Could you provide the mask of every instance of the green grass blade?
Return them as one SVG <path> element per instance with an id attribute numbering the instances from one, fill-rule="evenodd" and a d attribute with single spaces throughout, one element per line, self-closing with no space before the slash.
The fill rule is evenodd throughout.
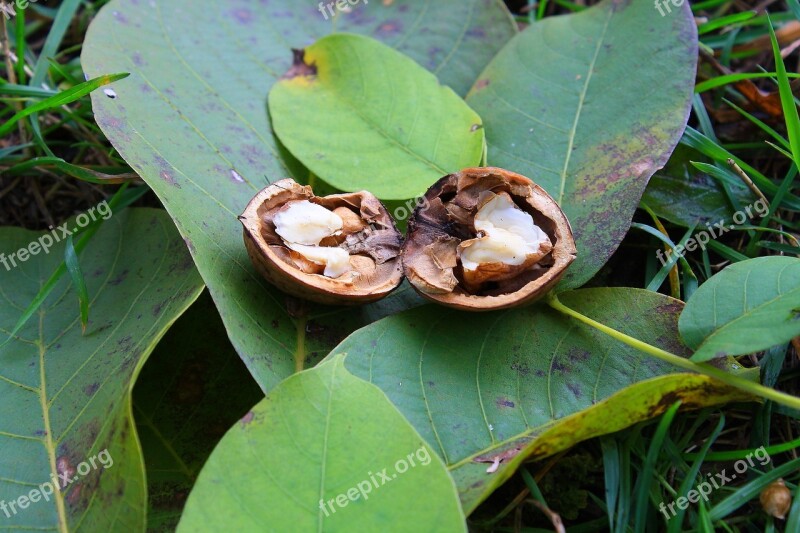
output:
<path id="1" fill-rule="evenodd" d="M 707 247 L 711 249 L 727 260 L 735 262 L 743 261 L 749 259 L 749 257 L 715 240 L 711 240 L 708 244 Z"/>
<path id="2" fill-rule="evenodd" d="M 742 188 L 746 187 L 741 178 L 730 170 L 725 168 L 721 168 L 711 164 L 700 162 L 690 161 L 690 164 L 699 170 L 720 181 L 734 187 Z"/>
<path id="3" fill-rule="evenodd" d="M 787 521 L 785 531 L 800 531 L 800 483 L 795 490 L 792 505 L 789 512 Z M 796 4 L 797 0 L 793 0 Z"/>
<path id="4" fill-rule="evenodd" d="M 620 460 L 617 442 L 613 437 L 603 437 L 600 441 L 601 445 L 603 462 L 603 469 L 605 481 L 605 497 L 606 513 L 608 517 L 609 531 L 615 531 L 615 513 L 620 487 Z"/>
<path id="5" fill-rule="evenodd" d="M 733 159 L 741 168 L 745 170 L 754 182 L 760 189 L 764 193 L 774 194 L 777 190 L 777 186 L 759 171 L 739 158 L 723 148 L 703 134 L 691 127 L 687 127 L 683 138 L 681 142 L 685 145 L 696 149 L 705 155 L 719 162 L 724 163 L 729 159 Z M 790 194 L 787 198 L 787 206 L 800 211 L 800 199 Z"/>
<path id="6" fill-rule="evenodd" d="M 695 87 L 695 93 L 700 93 L 726 85 L 740 81 L 745 80 L 761 78 L 772 78 L 776 76 L 776 72 L 760 72 L 758 73 L 740 73 L 723 75 L 709 79 L 699 83 Z M 790 73 L 787 75 L 791 78 L 800 78 L 800 74 Z"/>
<path id="7" fill-rule="evenodd" d="M 26 78 L 25 65 L 25 51 L 26 47 L 25 34 L 25 10 L 17 8 L 16 25 L 16 48 L 15 52 L 18 59 L 16 63 L 16 72 L 18 83 L 24 83 Z"/>
<path id="8" fill-rule="evenodd" d="M 757 14 L 753 11 L 742 12 L 717 18 L 698 26 L 698 34 L 701 35 L 705 34 L 725 26 L 736 24 L 752 19 Z"/>
<path id="9" fill-rule="evenodd" d="M 33 71 L 33 75 L 30 81 L 30 86 L 41 86 L 46 77 L 49 64 L 49 59 L 55 57 L 62 40 L 72 21 L 74 16 L 81 4 L 81 0 L 64 0 L 61 4 L 49 30 L 48 34 Z"/>
<path id="10" fill-rule="evenodd" d="M 55 157 L 37 157 L 24 162 L 10 168 L 5 172 L 9 175 L 12 175 L 24 172 L 34 167 L 49 166 L 55 167 L 68 175 L 84 181 L 96 184 L 120 184 L 127 181 L 138 179 L 137 175 L 132 173 L 116 174 L 107 174 L 86 168 L 71 164 L 61 158 Z"/>
<path id="11" fill-rule="evenodd" d="M 72 235 L 69 235 L 66 241 L 64 262 L 66 269 L 70 275 L 74 286 L 78 294 L 82 331 L 85 333 L 88 322 L 89 312 L 89 299 L 88 292 L 85 281 L 79 262 L 77 252 L 74 246 Z"/>
<path id="12" fill-rule="evenodd" d="M 789 149 L 789 144 L 787 140 L 775 130 L 759 119 L 746 111 L 734 103 L 727 99 L 723 99 L 724 102 L 733 108 L 738 112 L 776 140 L 779 143 L 786 148 Z"/>
<path id="13" fill-rule="evenodd" d="M 694 12 L 711 9 L 719 6 L 729 1 L 730 0 L 707 0 L 702 2 L 692 3 L 691 7 Z"/>
<path id="14" fill-rule="evenodd" d="M 800 169 L 800 118 L 789 81 L 786 69 L 780 50 L 771 20 L 768 17 L 769 23 L 768 27 L 775 61 L 776 74 L 780 97 L 790 145 L 794 163 Z"/>
<path id="15" fill-rule="evenodd" d="M 757 245 L 762 248 L 786 253 L 791 254 L 796 256 L 800 256 L 800 248 L 790 245 L 782 243 L 778 243 L 769 241 L 758 241 Z"/>
<path id="16" fill-rule="evenodd" d="M 715 135 L 714 129 L 711 120 L 701 96 L 698 94 L 692 94 L 692 107 L 696 117 L 697 117 L 699 129 L 710 139 L 715 143 L 719 142 Z"/>
<path id="17" fill-rule="evenodd" d="M 0 160 L 1 160 L 17 152 L 34 145 L 31 143 L 23 143 L 25 144 L 10 146 L 6 148 L 0 149 Z"/>
<path id="18" fill-rule="evenodd" d="M 526 468 L 522 468 L 520 471 L 525 482 L 530 491 L 533 498 L 544 506 L 549 508 L 545 499 L 538 485 L 533 477 Z"/>
<path id="19" fill-rule="evenodd" d="M 695 483 L 700 469 L 712 444 L 715 442 L 725 425 L 725 417 L 723 414 L 711 434 L 705 440 L 700 450 L 696 455 L 695 459 L 686 475 L 678 488 L 678 495 L 686 495 L 693 487 Z M 668 533 L 680 533 L 686 510 L 678 507 L 678 511 L 674 517 L 669 520 L 668 525 Z"/>
<path id="20" fill-rule="evenodd" d="M 800 2 L 797 0 L 787 0 L 787 4 L 790 10 L 793 14 L 797 20 L 800 20 Z"/>
<path id="21" fill-rule="evenodd" d="M 16 84 L 5 83 L 0 85 L 0 95 L 5 96 L 20 97 L 24 97 L 47 98 L 58 94 L 58 91 Z"/>
<path id="22" fill-rule="evenodd" d="M 697 279 L 684 255 L 674 254 L 668 258 L 659 271 L 648 284 L 647 290 L 657 291 L 666 279 L 672 267 L 680 260 L 683 268 L 684 275 Z M 677 245 L 667 236 L 662 233 L 657 229 L 645 224 L 633 222 L 631 226 L 646 232 L 660 240 L 666 244 L 674 251 L 677 246 L 684 246 L 695 230 L 696 224 L 689 228 Z"/>
<path id="23" fill-rule="evenodd" d="M 652 439 L 649 444 L 648 452 L 642 470 L 639 474 L 635 491 L 638 496 L 635 506 L 635 515 L 634 529 L 636 533 L 644 533 L 646 530 L 648 508 L 650 504 L 649 498 L 645 497 L 654 481 L 656 463 L 659 457 L 665 437 L 670 426 L 681 404 L 680 400 L 673 404 L 664 414 L 661 418 Z"/>
<path id="24" fill-rule="evenodd" d="M 28 305 L 6 340 L 0 346 L 1 347 L 14 338 L 48 297 L 66 271 L 66 266 L 63 261 L 47 281 L 32 302 Z M 127 184 L 120 189 L 108 203 L 113 213 L 120 211 L 135 201 L 149 190 L 146 186 L 131 190 L 127 190 Z M 99 229 L 102 219 L 88 225 L 81 235 L 75 247 L 76 253 L 80 253 Z"/>
<path id="25" fill-rule="evenodd" d="M 769 483 L 794 471 L 800 467 L 800 458 L 796 458 L 762 475 L 740 487 L 732 494 L 711 508 L 709 512 L 709 519 L 713 522 L 723 519 L 757 496 Z"/>
<path id="26" fill-rule="evenodd" d="M 765 141 L 766 143 L 767 144 L 786 157 L 791 160 L 793 160 L 794 159 L 792 153 L 769 141 Z"/>
<path id="27" fill-rule="evenodd" d="M 628 438 L 624 444 L 621 451 L 621 472 L 620 495 L 618 501 L 618 505 L 616 529 L 614 533 L 626 533 L 629 529 L 628 523 L 630 518 L 632 486 L 631 475 L 631 440 L 637 440 L 641 437 L 637 434 Z"/>
<path id="28" fill-rule="evenodd" d="M 536 21 L 540 20 L 544 17 L 546 9 L 548 4 L 548 0 L 539 0 L 535 15 Z M 529 9 L 533 6 L 533 2 L 529 2 Z M 532 9 L 530 13 L 533 13 Z"/>
<path id="29" fill-rule="evenodd" d="M 115 74 L 101 76 L 80 84 L 30 106 L 20 111 L 13 116 L 2 126 L 0 126 L 0 137 L 8 134 L 13 128 L 14 124 L 21 119 L 36 112 L 61 106 L 72 102 L 88 94 L 94 90 L 102 86 L 127 77 L 130 73 L 119 73 Z"/>

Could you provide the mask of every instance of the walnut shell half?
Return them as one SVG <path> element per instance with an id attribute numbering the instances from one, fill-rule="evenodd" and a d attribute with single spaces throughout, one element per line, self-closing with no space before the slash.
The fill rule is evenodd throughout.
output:
<path id="1" fill-rule="evenodd" d="M 274 183 L 261 191 L 252 199 L 239 219 L 244 227 L 244 242 L 254 266 L 270 283 L 286 293 L 308 300 L 331 305 L 367 303 L 385 297 L 402 282 L 402 263 L 400 257 L 402 238 L 387 210 L 375 196 L 366 191 L 318 197 L 314 195 L 310 187 L 301 185 L 289 178 Z M 302 254 L 303 246 L 285 242 L 276 230 L 275 216 L 302 201 L 319 205 L 336 214 L 342 221 L 338 231 L 322 239 L 317 246 L 344 249 L 349 255 L 350 271 L 337 277 L 324 276 L 325 268 Z"/>
<path id="2" fill-rule="evenodd" d="M 483 311 L 507 308 L 534 301 L 543 296 L 557 283 L 576 256 L 576 248 L 569 222 L 555 200 L 540 187 L 524 176 L 499 168 L 469 168 L 442 178 L 428 189 L 421 204 L 410 217 L 402 254 L 405 276 L 422 296 L 444 305 L 470 311 Z M 496 207 L 501 214 L 492 214 Z"/>

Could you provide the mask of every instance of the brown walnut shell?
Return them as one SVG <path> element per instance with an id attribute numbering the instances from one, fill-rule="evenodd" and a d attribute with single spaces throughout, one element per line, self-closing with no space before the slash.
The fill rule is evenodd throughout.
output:
<path id="1" fill-rule="evenodd" d="M 524 176 L 499 168 L 469 168 L 442 178 L 428 189 L 421 204 L 408 220 L 408 230 L 402 253 L 404 272 L 409 281 L 422 296 L 444 305 L 470 311 L 484 311 L 507 308 L 532 302 L 546 294 L 561 278 L 576 256 L 576 247 L 569 222 L 555 200 L 543 189 Z M 534 261 L 526 261 L 523 268 L 512 270 L 499 263 L 489 263 L 485 265 L 492 279 L 476 279 L 474 272 L 466 277 L 458 257 L 463 243 L 479 237 L 474 225 L 475 215 L 491 193 L 499 195 L 508 194 L 515 205 L 532 216 L 534 223 L 548 236 L 551 246 L 545 242 Z"/>
<path id="2" fill-rule="evenodd" d="M 368 303 L 384 297 L 402 282 L 402 263 L 400 257 L 402 237 L 388 211 L 375 196 L 366 191 L 317 197 L 309 186 L 302 186 L 289 178 L 274 183 L 261 191 L 252 199 L 239 219 L 244 227 L 244 241 L 251 260 L 260 274 L 272 284 L 284 292 L 307 300 L 334 305 Z M 272 218 L 291 201 L 307 200 L 337 213 L 343 219 L 344 225 L 341 234 L 325 238 L 320 244 L 324 246 L 337 246 L 348 251 L 354 275 L 348 274 L 332 279 L 321 274 L 323 268 L 288 248 L 277 232 Z"/>

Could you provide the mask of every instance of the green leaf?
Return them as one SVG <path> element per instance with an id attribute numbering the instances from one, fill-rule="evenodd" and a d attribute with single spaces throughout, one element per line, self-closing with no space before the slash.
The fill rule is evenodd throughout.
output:
<path id="1" fill-rule="evenodd" d="M 175 530 L 186 500 L 204 463 L 229 428 L 263 398 L 263 394 L 230 344 L 218 313 L 208 293 L 204 293 L 169 330 L 148 359 L 137 381 L 133 394 L 133 411 L 144 454 L 147 475 L 148 497 L 147 527 L 150 532 L 158 531 L 171 532 Z"/>
<path id="2" fill-rule="evenodd" d="M 266 527 L 278 531 L 379 531 L 392 524 L 392 531 L 466 531 L 457 493 L 443 463 L 378 388 L 354 377 L 345 370 L 342 355 L 285 380 L 228 432 L 205 465 L 187 503 L 178 532 L 215 530 L 260 531 Z"/>
<path id="3" fill-rule="evenodd" d="M 630 222 L 650 176 L 665 164 L 686 126 L 695 79 L 697 56 L 696 24 L 687 5 L 667 16 L 659 16 L 648 1 L 621 2 L 608 0 L 577 14 L 545 18 L 515 37 L 495 58 L 479 78 L 466 101 L 482 116 L 486 130 L 489 164 L 504 167 L 526 175 L 546 189 L 562 207 L 575 233 L 578 255 L 559 287 L 572 288 L 587 282 L 613 254 L 629 228 Z"/>
<path id="4" fill-rule="evenodd" d="M 346 191 L 368 190 L 382 199 L 403 199 L 421 196 L 431 185 L 444 175 L 480 164 L 484 143 L 484 133 L 480 118 L 450 89 L 439 84 L 435 76 L 406 56 L 370 38 L 347 34 L 336 34 L 321 39 L 298 55 L 293 69 L 303 69 L 291 77 L 282 79 L 272 87 L 269 97 L 269 108 L 274 130 L 286 147 L 315 174 L 336 188 Z"/>
<path id="5" fill-rule="evenodd" d="M 772 256 L 746 260 L 730 265 L 701 285 L 688 302 L 680 318 L 680 333 L 685 343 L 695 350 L 692 361 L 706 361 L 716 357 L 733 356 L 753 353 L 790 340 L 800 334 L 800 259 L 780 256 Z"/>
<path id="6" fill-rule="evenodd" d="M 347 353 L 346 366 L 352 373 L 379 386 L 444 460 L 455 479 L 467 514 L 508 478 L 525 459 L 550 456 L 588 438 L 620 430 L 636 422 L 661 414 L 678 399 L 691 406 L 709 405 L 747 397 L 704 376 L 675 372 L 675 368 L 637 351 L 540 303 L 531 307 L 484 314 L 474 314 L 428 306 L 386 318 L 351 335 L 333 353 Z M 576 290 L 559 295 L 564 304 L 608 326 L 679 355 L 688 354 L 677 335 L 677 322 L 682 303 L 657 293 L 638 289 L 604 289 Z M 486 473 L 494 459 L 503 459 L 495 473 Z"/>
<path id="7" fill-rule="evenodd" d="M 704 156 L 695 150 L 681 144 L 676 148 L 665 167 L 655 173 L 649 182 L 643 197 L 644 202 L 661 218 L 684 227 L 689 227 L 698 224 L 701 228 L 703 224 L 724 221 L 729 224 L 735 212 L 727 198 L 723 189 L 719 182 L 690 163 L 692 161 L 704 161 Z M 751 204 L 755 198 L 749 190 L 743 186 L 731 187 L 731 192 L 742 207 Z"/>
<path id="8" fill-rule="evenodd" d="M 291 48 L 305 47 L 333 30 L 367 34 L 393 46 L 436 74 L 462 95 L 488 61 L 515 32 L 515 27 L 500 0 L 397 0 L 387 7 L 377 1 L 352 6 L 350 13 L 341 12 L 332 20 L 325 20 L 315 0 L 275 0 L 257 7 L 245 0 L 159 0 L 135 2 L 112 0 L 102 9 L 90 26 L 83 49 L 82 64 L 87 73 L 103 73 L 116 66 L 132 74 L 128 79 L 114 84 L 115 100 L 100 93 L 92 96 L 96 121 L 122 156 L 159 196 L 185 240 L 221 314 L 232 343 L 265 391 L 293 372 L 295 355 L 309 359 L 324 355 L 352 329 L 333 335 L 289 316 L 285 296 L 267 285 L 254 270 L 243 246 L 241 225 L 236 218 L 255 194 L 269 183 L 291 175 L 303 183 L 309 175 L 272 136 L 265 103 L 270 86 L 291 67 Z M 364 324 L 351 318 L 351 310 L 312 307 L 309 316 L 326 316 L 332 322 L 357 327 Z M 372 314 L 373 306 L 358 313 Z"/>
<path id="9" fill-rule="evenodd" d="M 92 317 L 83 336 L 68 278 L 63 278 L 37 314 L 0 353 L 0 500 L 8 504 L 26 496 L 60 474 L 78 479 L 53 494 L 9 515 L 0 514 L 2 527 L 18 530 L 58 530 L 63 532 L 80 529 L 93 531 L 144 530 L 145 502 L 143 463 L 131 415 L 130 391 L 139 369 L 163 333 L 199 294 L 203 285 L 168 215 L 156 209 L 125 210 L 104 223 L 81 257 L 89 293 L 94 296 Z M 8 269 L 0 267 L 2 306 L 0 310 L 0 329 L 7 335 L 19 315 L 64 256 L 63 240 L 48 251 Z M 27 246 L 45 234 L 14 228 L 1 228 L 0 237 L 4 253 Z M 105 449 L 114 463 L 97 463 Z M 94 459 L 96 468 L 88 468 L 83 463 Z"/>

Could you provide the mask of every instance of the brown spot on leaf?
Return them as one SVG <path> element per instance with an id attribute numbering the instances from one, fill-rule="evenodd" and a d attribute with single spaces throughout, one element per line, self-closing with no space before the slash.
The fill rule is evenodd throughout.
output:
<path id="1" fill-rule="evenodd" d="M 239 24 L 246 25 L 252 22 L 253 17 L 253 13 L 249 9 L 241 8 L 231 10 L 231 14 L 234 20 Z"/>
<path id="2" fill-rule="evenodd" d="M 65 454 L 57 458 L 56 465 L 57 474 L 59 477 L 57 481 L 60 483 L 61 488 L 65 488 L 75 477 L 75 468 L 70 459 Z"/>
<path id="3" fill-rule="evenodd" d="M 386 36 L 395 35 L 399 34 L 402 30 L 402 25 L 400 21 L 396 20 L 389 20 L 380 25 L 376 30 L 375 34 L 382 36 Z"/>
<path id="4" fill-rule="evenodd" d="M 582 391 L 579 385 L 575 383 L 569 383 L 569 381 L 566 385 L 567 387 L 573 394 L 576 398 L 581 398 L 582 394 Z"/>
<path id="5" fill-rule="evenodd" d="M 292 49 L 293 58 L 293 62 L 290 68 L 280 79 L 292 79 L 299 76 L 311 77 L 317 75 L 317 67 L 313 64 L 309 64 L 305 62 L 305 49 Z"/>
<path id="6" fill-rule="evenodd" d="M 523 376 L 527 376 L 530 372 L 530 371 L 529 367 L 524 363 L 516 362 L 511 364 L 511 369 L 516 371 L 518 373 Z"/>
<path id="7" fill-rule="evenodd" d="M 175 179 L 171 173 L 166 171 L 162 171 L 160 175 L 162 179 L 170 185 L 179 189 L 181 188 L 181 186 Z"/>
<path id="8" fill-rule="evenodd" d="M 508 408 L 514 408 L 515 406 L 514 402 L 506 398 L 502 397 L 498 398 L 497 398 L 496 402 L 497 406 L 503 408 L 503 407 Z"/>
<path id="9" fill-rule="evenodd" d="M 142 57 L 140 52 L 136 51 L 135 51 L 131 57 L 132 60 L 134 64 L 138 67 L 143 67 L 147 64 Z"/>

